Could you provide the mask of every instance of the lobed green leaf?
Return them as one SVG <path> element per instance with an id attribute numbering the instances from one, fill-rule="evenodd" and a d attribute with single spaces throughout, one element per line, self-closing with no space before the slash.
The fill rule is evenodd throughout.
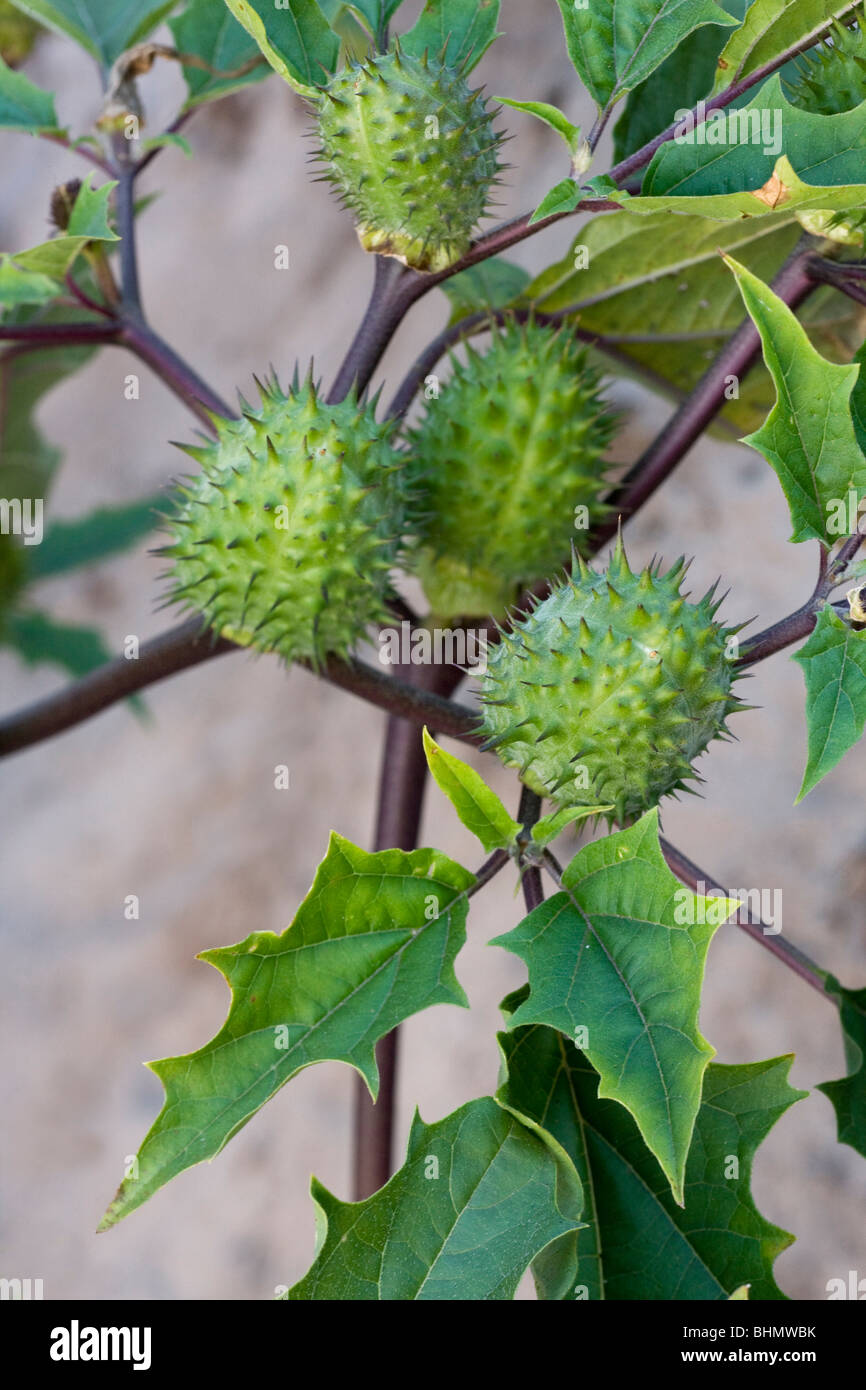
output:
<path id="1" fill-rule="evenodd" d="M 848 991 L 832 976 L 828 976 L 825 985 L 827 993 L 833 995 L 839 1003 L 848 1074 L 839 1080 L 819 1084 L 817 1088 L 831 1100 L 837 1117 L 839 1142 L 850 1146 L 866 1159 L 866 989 Z"/>
<path id="2" fill-rule="evenodd" d="M 661 1164 L 677 1202 L 682 1205 L 685 1167 L 700 1101 L 702 1080 L 713 1049 L 696 1029 L 706 953 L 714 932 L 736 905 L 723 898 L 710 904 L 681 887 L 664 860 L 658 841 L 658 811 L 652 810 L 630 828 L 587 845 L 579 851 L 562 876 L 563 890 L 532 911 L 516 929 L 494 940 L 528 965 L 530 993 L 511 1018 L 510 1028 L 533 1023 L 547 1024 L 578 1042 L 601 1079 L 599 1096 L 618 1101 L 634 1117 L 644 1141 Z"/>
<path id="3" fill-rule="evenodd" d="M 437 1124 L 425 1125 L 416 1111 L 405 1163 L 384 1188 L 362 1203 L 342 1203 L 314 1179 L 311 1192 L 317 1207 L 319 1238 L 316 1259 L 306 1276 L 287 1292 L 288 1300 L 391 1301 L 487 1301 L 512 1299 L 522 1275 L 540 1250 L 580 1226 L 582 1194 L 573 1164 L 553 1138 L 510 1107 L 489 1097 L 470 1102 Z"/>
<path id="4" fill-rule="evenodd" d="M 791 512 L 794 542 L 839 539 L 833 532 L 834 507 L 854 490 L 858 498 L 866 492 L 866 459 L 857 441 L 851 411 L 851 397 L 860 367 L 831 364 L 815 350 L 793 312 L 760 279 L 727 255 L 725 260 L 735 274 L 745 305 L 761 337 L 764 359 L 776 385 L 777 401 L 762 427 L 742 441 L 762 453 L 779 477 Z"/>
<path id="5" fill-rule="evenodd" d="M 129 549 L 156 527 L 159 521 L 158 512 L 166 507 L 169 499 L 166 493 L 160 493 L 129 503 L 97 508 L 86 516 L 72 520 L 57 521 L 47 528 L 42 543 L 29 553 L 27 570 L 30 580 L 39 580 L 98 562 Z"/>
<path id="6" fill-rule="evenodd" d="M 801 801 L 838 763 L 847 751 L 861 738 L 866 722 L 866 632 L 854 630 L 827 605 L 819 612 L 815 628 L 806 643 L 792 657 L 802 668 L 806 684 L 806 711 L 808 738 L 808 759 L 797 801 Z"/>
<path id="7" fill-rule="evenodd" d="M 327 854 L 292 924 L 281 934 L 256 932 L 237 945 L 206 951 L 199 956 L 219 970 L 233 990 L 227 1021 L 214 1039 L 196 1052 L 149 1064 L 165 1087 L 165 1104 L 139 1149 L 137 1175 L 125 1177 L 99 1228 L 108 1229 L 184 1169 L 215 1156 L 270 1098 L 299 1071 L 322 1060 L 340 1060 L 357 1068 L 375 1097 L 378 1086 L 375 1042 L 412 1014 L 438 1003 L 467 1004 L 454 972 L 454 960 L 465 938 L 466 894 L 474 876 L 435 850 L 390 850 L 370 854 L 333 833 Z"/>
<path id="8" fill-rule="evenodd" d="M 27 665 L 54 664 L 72 676 L 78 678 L 104 664 L 112 655 L 101 633 L 91 628 L 62 623 L 41 612 L 30 609 L 22 609 L 3 614 L 2 644 L 13 649 Z"/>
<path id="9" fill-rule="evenodd" d="M 614 160 L 620 162 L 648 143 L 673 123 L 679 111 L 694 108 L 699 99 L 706 97 L 712 88 L 718 58 L 724 46 L 728 30 L 710 24 L 691 32 L 647 79 L 629 93 L 614 130 Z M 725 0 L 725 10 L 741 21 L 751 0 Z"/>
<path id="10" fill-rule="evenodd" d="M 623 212 L 592 219 L 580 232 L 567 255 L 536 278 L 525 290 L 522 301 L 546 313 L 574 307 L 582 328 L 610 344 L 620 370 L 627 365 L 651 387 L 679 400 L 693 387 L 743 319 L 743 304 L 735 281 L 729 273 L 718 251 L 734 253 L 758 278 L 770 281 L 799 239 L 801 231 L 793 213 L 783 210 L 763 217 L 720 223 L 703 218 L 678 216 L 672 237 L 670 216 L 662 211 L 638 220 Z M 826 356 L 850 359 L 862 340 L 861 311 L 856 304 L 827 286 L 812 294 L 799 313 L 811 342 Z M 776 399 L 772 379 L 761 362 L 728 393 L 721 422 L 736 427 L 738 436 L 760 426 Z"/>
<path id="11" fill-rule="evenodd" d="M 787 1080 L 792 1057 L 734 1066 L 711 1063 L 708 1067 L 685 1173 L 683 1206 L 674 1204 L 664 1174 L 643 1141 L 631 1116 L 622 1107 L 598 1096 L 598 1075 L 579 1050 L 559 1032 L 547 1027 L 526 1026 L 500 1036 L 506 1075 L 498 1096 L 546 1128 L 574 1161 L 584 1192 L 584 1226 L 557 1241 L 535 1260 L 533 1270 L 540 1298 L 640 1301 L 717 1300 L 735 1296 L 747 1282 L 755 1299 L 784 1299 L 773 1277 L 773 1262 L 794 1238 L 761 1216 L 749 1191 L 755 1152 L 774 1124 L 805 1092 L 793 1090 Z M 520 993 L 504 1002 L 509 1014 L 520 1004 Z"/>

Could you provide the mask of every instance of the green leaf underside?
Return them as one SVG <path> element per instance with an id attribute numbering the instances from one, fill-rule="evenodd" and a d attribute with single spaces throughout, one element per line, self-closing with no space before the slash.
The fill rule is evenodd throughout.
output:
<path id="1" fill-rule="evenodd" d="M 53 94 L 44 91 L 37 86 L 24 74 L 13 70 L 0 58 L 0 128 L 36 132 L 58 130 L 58 125 Z"/>
<path id="2" fill-rule="evenodd" d="M 454 973 L 454 960 L 465 938 L 466 893 L 474 876 L 435 850 L 365 852 L 333 833 L 327 854 L 292 924 L 280 936 L 270 932 L 255 933 L 237 945 L 206 951 L 198 957 L 217 967 L 233 990 L 227 1021 L 214 1039 L 196 1052 L 150 1064 L 165 1086 L 165 1105 L 140 1148 L 138 1178 L 125 1178 L 99 1229 L 105 1229 L 138 1206 L 175 1175 L 194 1164 L 213 1157 L 277 1090 L 300 1070 L 321 1060 L 340 1060 L 357 1067 L 374 1095 L 379 1085 L 374 1043 L 410 1015 L 440 1002 L 466 1006 L 466 999 Z"/>
<path id="3" fill-rule="evenodd" d="M 839 1143 L 846 1143 L 866 1159 L 866 989 L 848 991 L 832 976 L 828 976 L 825 985 L 826 991 L 839 999 L 848 1075 L 838 1080 L 819 1084 L 816 1088 L 831 1100 L 837 1117 Z"/>
<path id="4" fill-rule="evenodd" d="M 724 910 L 729 914 L 735 906 L 728 899 L 709 907 L 682 888 L 665 863 L 658 841 L 658 813 L 653 809 L 632 827 L 582 847 L 563 875 L 564 889 L 535 909 L 516 929 L 494 940 L 528 964 L 530 995 L 514 1014 L 510 1027 L 539 1022 L 554 1027 L 573 1039 L 583 1036 L 574 1030 L 586 1029 L 582 1050 L 601 1077 L 599 1096 L 619 1101 L 635 1118 L 643 1138 L 662 1166 L 677 1201 L 681 1204 L 685 1165 L 700 1100 L 702 1080 L 713 1049 L 696 1028 L 706 952 Z M 693 917 L 693 924 L 679 925 L 674 914 Z"/>
<path id="5" fill-rule="evenodd" d="M 493 257 L 478 265 L 470 267 L 445 281 L 441 287 L 452 305 L 450 325 L 471 314 L 489 309 L 500 309 L 519 296 L 531 280 L 528 272 L 503 258 Z"/>
<path id="6" fill-rule="evenodd" d="M 689 34 L 702 25 L 733 25 L 737 21 L 712 0 L 620 0 L 612 5 L 589 4 L 584 8 L 575 7 L 574 0 L 559 0 L 569 55 L 581 79 L 600 109 L 607 108 L 648 77 L 677 47 Z"/>
<path id="7" fill-rule="evenodd" d="M 4 616 L 2 641 L 5 646 L 14 648 L 20 658 L 29 665 L 54 664 L 74 677 L 80 677 L 102 665 L 113 656 L 100 632 L 94 629 L 57 622 L 47 614 L 27 609 L 10 613 Z"/>
<path id="8" fill-rule="evenodd" d="M 336 68 L 340 47 L 340 43 L 315 0 L 286 0 L 283 7 L 277 10 L 271 0 L 224 0 L 233 16 L 254 39 L 270 65 L 299 93 L 314 98 L 317 89 Z"/>
<path id="9" fill-rule="evenodd" d="M 837 539 L 828 528 L 833 516 L 832 504 L 845 499 L 852 488 L 860 497 L 866 490 L 866 461 L 855 436 L 850 400 L 860 367 L 830 364 L 812 346 L 792 311 L 763 282 L 730 257 L 725 257 L 739 285 L 747 309 L 761 337 L 765 362 L 774 380 L 778 399 L 761 429 L 742 440 L 763 455 L 777 473 L 790 508 L 794 541 Z"/>
<path id="10" fill-rule="evenodd" d="M 499 848 L 509 848 L 522 827 L 511 817 L 498 796 L 489 788 L 480 774 L 464 762 L 439 746 L 425 728 L 423 732 L 424 748 L 429 769 L 437 784 L 452 804 L 461 821 L 479 840 L 487 853 Z"/>
<path id="11" fill-rule="evenodd" d="M 234 73 L 260 53 L 259 46 L 228 10 L 223 0 L 192 0 L 191 4 L 178 15 L 168 21 L 178 50 L 201 58 L 213 69 L 213 73 L 186 64 L 183 69 L 188 91 L 187 106 L 193 106 L 225 95 L 270 75 L 271 68 L 265 63 L 237 77 L 220 77 L 218 73 Z"/>
<path id="12" fill-rule="evenodd" d="M 818 32 L 835 16 L 851 10 L 851 3 L 843 0 L 753 0 L 740 27 L 731 35 L 720 54 L 713 92 L 717 93 L 762 67 L 810 35 Z"/>
<path id="13" fill-rule="evenodd" d="M 532 303 L 545 312 L 557 312 L 574 305 L 582 327 L 612 345 L 620 365 L 628 361 L 649 385 L 679 399 L 692 388 L 743 318 L 742 298 L 718 251 L 730 251 L 762 280 L 770 280 L 799 239 L 802 231 L 792 213 L 782 211 L 760 218 L 722 224 L 700 217 L 679 217 L 672 237 L 670 216 L 660 212 L 639 221 L 622 212 L 594 218 L 580 232 L 568 255 L 542 273 L 526 288 L 520 303 Z M 861 309 L 828 286 L 812 295 L 800 313 L 810 339 L 826 356 L 851 355 L 862 340 Z M 726 402 L 722 416 L 741 434 L 761 425 L 776 399 L 771 379 L 761 360 L 739 384 L 738 395 Z M 576 268 L 576 252 L 583 246 L 588 264 Z"/>
<path id="14" fill-rule="evenodd" d="M 104 68 L 108 69 L 119 55 L 140 40 L 148 36 L 174 6 L 176 0 L 15 0 L 16 6 L 55 31 L 71 37 L 95 57 Z"/>
<path id="15" fill-rule="evenodd" d="M 581 1193 L 573 1166 L 556 1142 L 522 1117 L 487 1097 L 470 1102 L 437 1124 L 425 1125 L 416 1112 L 405 1163 L 384 1188 L 362 1203 L 342 1203 L 314 1179 L 311 1191 L 317 1206 L 318 1252 L 310 1271 L 287 1294 L 289 1300 L 409 1301 L 512 1300 L 521 1277 L 536 1254 L 574 1229 L 580 1223 Z"/>
<path id="16" fill-rule="evenodd" d="M 808 751 L 807 763 L 797 801 L 802 800 L 839 762 L 847 751 L 861 738 L 866 722 L 866 631 L 855 631 L 838 616 L 829 605 L 819 611 L 815 628 L 806 643 L 792 658 L 802 667 L 806 684 L 806 708 Z"/>
<path id="17" fill-rule="evenodd" d="M 594 331 L 637 336 L 642 323 L 645 332 L 702 331 L 702 319 L 715 310 L 708 293 L 720 294 L 727 287 L 720 333 L 742 321 L 742 305 L 719 256 L 719 250 L 760 251 L 769 241 L 770 249 L 764 257 L 768 265 L 776 263 L 792 237 L 800 235 L 792 215 L 781 211 L 758 221 L 722 224 L 701 217 L 677 218 L 675 237 L 671 235 L 671 217 L 661 212 L 638 222 L 623 211 L 592 219 L 580 232 L 565 257 L 539 274 L 526 288 L 521 299 L 550 314 L 572 306 L 581 313 L 581 324 L 590 323 Z M 706 285 L 699 285 L 703 302 L 694 303 L 689 295 L 695 275 L 713 273 Z M 576 268 L 576 251 L 585 247 L 587 264 Z M 675 316 L 674 311 L 683 302 L 690 307 L 686 318 Z M 778 236 L 783 229 L 788 229 L 788 238 Z"/>
<path id="18" fill-rule="evenodd" d="M 428 0 L 415 25 L 400 38 L 401 46 L 408 52 L 420 58 L 426 50 L 438 57 L 444 50 L 448 66 L 457 67 L 466 64 L 464 71 L 469 72 L 474 68 L 497 37 L 496 26 L 499 18 L 500 0 Z"/>
<path id="19" fill-rule="evenodd" d="M 792 1057 L 734 1066 L 709 1064 L 686 1169 L 683 1208 L 673 1202 L 665 1177 L 645 1145 L 630 1115 L 620 1106 L 597 1096 L 598 1075 L 575 1046 L 553 1028 L 534 1026 L 499 1035 L 507 1074 L 498 1096 L 548 1129 L 574 1161 L 584 1191 L 584 1228 L 557 1241 L 535 1260 L 533 1268 L 539 1297 L 661 1301 L 726 1299 L 748 1282 L 753 1299 L 784 1299 L 773 1277 L 773 1263 L 794 1237 L 762 1218 L 750 1193 L 752 1163 L 759 1144 L 784 1112 L 807 1093 L 793 1090 L 786 1081 Z M 504 1003 L 508 1012 L 519 1003 L 519 994 Z"/>

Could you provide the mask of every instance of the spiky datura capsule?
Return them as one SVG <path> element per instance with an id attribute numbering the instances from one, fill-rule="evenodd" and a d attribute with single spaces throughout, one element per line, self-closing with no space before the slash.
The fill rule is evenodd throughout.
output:
<path id="1" fill-rule="evenodd" d="M 238 643 L 319 665 L 331 654 L 343 656 L 362 638 L 368 625 L 386 618 L 390 571 L 398 559 L 405 514 L 403 460 L 390 444 L 391 426 L 377 423 L 372 405 L 359 404 L 354 394 L 338 405 L 323 404 L 310 377 L 284 394 L 275 379 L 261 388 L 261 407 L 255 410 L 244 402 L 241 419 L 214 418 L 217 442 L 185 450 L 200 462 L 202 472 L 182 489 L 182 502 L 170 521 L 171 541 L 162 552 L 172 558 L 170 598 L 202 613 L 212 630 Z"/>
<path id="2" fill-rule="evenodd" d="M 857 13 L 857 22 L 852 28 L 835 20 L 829 38 L 799 58 L 799 77 L 794 83 L 786 83 L 788 97 L 792 104 L 813 114 L 835 115 L 851 110 L 866 100 L 866 18 L 862 9 Z"/>
<path id="3" fill-rule="evenodd" d="M 866 101 L 866 15 L 861 7 L 857 14 L 855 26 L 851 27 L 836 21 L 827 40 L 798 59 L 799 75 L 795 82 L 786 84 L 788 98 L 794 106 L 813 114 L 831 116 L 848 112 Z M 839 212 L 810 209 L 797 214 L 798 219 L 808 233 L 847 245 L 862 245 L 866 231 L 866 217 L 862 210 Z"/>
<path id="4" fill-rule="evenodd" d="M 505 763 L 519 767 L 523 782 L 536 792 L 564 805 L 611 805 L 610 819 L 623 826 L 696 777 L 692 764 L 714 738 L 727 735 L 726 718 L 742 704 L 730 691 L 736 673 L 728 643 L 738 628 L 725 628 L 713 620 L 717 607 L 712 590 L 695 604 L 679 592 L 686 565 L 681 559 L 663 576 L 655 564 L 634 575 L 620 542 L 605 573 L 594 572 L 578 559 L 576 575 L 563 581 L 491 650 L 482 691 L 482 731 Z"/>
<path id="5" fill-rule="evenodd" d="M 420 59 L 396 47 L 339 71 L 322 90 L 318 110 L 319 151 L 329 179 L 353 213 L 362 245 L 369 251 L 392 256 L 421 271 L 433 272 L 445 269 L 460 259 L 470 245 L 473 229 L 484 214 L 499 167 L 497 154 L 500 140 L 481 92 L 471 90 L 461 73 L 426 54 Z"/>
<path id="6" fill-rule="evenodd" d="M 494 332 L 489 348 L 481 355 L 469 347 L 465 364 L 452 357 L 453 374 L 438 396 L 428 402 L 421 423 L 408 434 L 410 466 L 420 505 L 419 546 L 411 560 L 435 615 L 443 617 L 493 615 L 500 618 L 522 589 L 555 572 L 573 543 L 579 547 L 589 528 L 606 513 L 600 497 L 606 486 L 603 459 L 616 422 L 599 392 L 599 378 L 571 330 L 511 321 Z"/>

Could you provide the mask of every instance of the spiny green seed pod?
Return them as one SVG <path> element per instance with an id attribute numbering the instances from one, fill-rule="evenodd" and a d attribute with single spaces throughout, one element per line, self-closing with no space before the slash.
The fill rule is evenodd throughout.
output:
<path id="1" fill-rule="evenodd" d="M 798 221 L 809 234 L 818 237 L 823 237 L 842 245 L 858 246 L 863 244 L 866 231 L 866 211 L 836 212 L 829 210 L 809 209 L 795 212 Z"/>
<path id="2" fill-rule="evenodd" d="M 497 181 L 499 136 L 495 131 L 482 92 L 471 90 L 460 72 L 425 54 L 420 59 L 395 47 L 384 54 L 374 55 L 341 71 L 320 91 L 318 128 L 321 158 L 327 167 L 324 177 L 333 184 L 355 217 L 360 241 L 366 250 L 392 256 L 421 271 L 437 272 L 457 262 L 470 246 L 473 229 L 487 209 L 491 187 Z"/>
<path id="3" fill-rule="evenodd" d="M 42 30 L 38 23 L 11 4 L 9 0 L 0 0 L 0 57 L 9 67 L 15 67 L 27 57 L 31 51 L 38 35 Z"/>
<path id="4" fill-rule="evenodd" d="M 185 487 L 177 514 L 169 520 L 173 541 L 160 552 L 173 558 L 171 599 L 202 612 L 212 630 L 243 645 L 320 665 L 330 654 L 345 655 L 362 638 L 368 625 L 385 619 L 390 570 L 398 558 L 406 508 L 402 458 L 389 443 L 392 426 L 377 423 L 372 405 L 359 404 L 354 395 L 336 406 L 321 403 L 311 377 L 299 388 L 297 376 L 288 395 L 283 393 L 275 379 L 261 387 L 261 408 L 255 411 L 242 399 L 243 416 L 237 420 L 214 417 L 217 442 L 185 450 L 201 463 L 202 473 Z"/>
<path id="5" fill-rule="evenodd" d="M 837 21 L 832 30 L 832 42 L 823 43 L 802 57 L 798 82 L 786 85 L 789 99 L 798 108 L 820 115 L 837 115 L 851 110 L 866 100 L 866 16 L 861 9 L 857 15 L 857 24 L 851 29 Z M 813 235 L 824 237 L 843 245 L 862 245 L 866 228 L 866 214 L 862 211 L 838 212 L 814 209 L 796 214 L 805 231 Z"/>
<path id="6" fill-rule="evenodd" d="M 742 704 L 730 691 L 736 673 L 726 644 L 738 628 L 724 628 L 715 621 L 714 589 L 694 604 L 679 593 L 686 566 L 682 558 L 663 576 L 655 564 L 633 575 L 620 541 L 606 573 L 593 572 L 578 558 L 578 577 L 564 580 L 491 650 L 482 691 L 482 731 L 505 763 L 519 767 L 523 781 L 534 791 L 564 805 L 612 805 L 611 820 L 624 825 L 697 776 L 691 765 L 713 738 L 727 736 L 726 718 Z"/>
<path id="7" fill-rule="evenodd" d="M 441 617 L 492 615 L 502 617 L 524 587 L 556 571 L 567 553 L 607 511 L 599 499 L 605 488 L 604 456 L 616 423 L 599 394 L 599 378 L 571 330 L 511 321 L 494 333 L 489 348 L 481 355 L 469 347 L 465 366 L 452 356 L 453 374 L 437 399 L 429 401 L 421 424 L 409 433 L 410 468 L 423 514 L 418 525 L 420 544 L 412 562 L 435 614 Z"/>
<path id="8" fill-rule="evenodd" d="M 788 97 L 792 104 L 813 114 L 834 115 L 851 110 L 866 100 L 866 18 L 862 10 L 857 15 L 857 24 L 851 29 L 836 20 L 829 40 L 804 55 L 800 61 L 800 76 L 794 84 L 786 83 Z"/>

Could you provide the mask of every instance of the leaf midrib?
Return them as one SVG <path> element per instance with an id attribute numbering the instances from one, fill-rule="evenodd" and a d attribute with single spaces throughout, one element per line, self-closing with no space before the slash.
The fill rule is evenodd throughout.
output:
<path id="1" fill-rule="evenodd" d="M 563 890 L 585 924 L 586 928 L 600 945 L 607 959 L 625 990 L 643 1027 L 643 1031 L 649 1043 L 664 1098 L 669 1140 L 673 1147 L 673 1128 L 669 1095 L 660 1061 L 648 1023 L 629 983 L 625 978 L 619 966 L 595 928 L 590 917 L 584 910 L 570 889 L 563 884 Z M 578 950 L 572 981 L 576 979 L 582 957 Z M 605 913 L 606 916 L 619 917 L 617 913 Z M 637 919 L 623 918 L 631 923 Z M 621 1084 L 623 1074 L 620 1070 L 619 1080 Z M 593 874 L 580 881 L 585 883 Z"/>

